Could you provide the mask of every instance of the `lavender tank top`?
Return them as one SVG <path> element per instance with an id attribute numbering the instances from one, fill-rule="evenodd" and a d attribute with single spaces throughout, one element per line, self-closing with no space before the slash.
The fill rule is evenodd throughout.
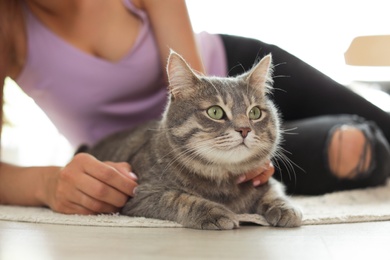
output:
<path id="1" fill-rule="evenodd" d="M 82 144 L 92 144 L 101 138 L 111 133 L 124 129 L 133 127 L 143 122 L 160 117 L 167 101 L 167 92 L 163 80 L 163 74 L 165 70 L 161 67 L 158 49 L 147 14 L 133 5 L 130 0 L 122 0 L 127 9 L 140 18 L 142 23 L 138 37 L 130 52 L 119 61 L 112 62 L 87 54 L 68 43 L 48 29 L 26 6 L 25 11 L 27 38 L 27 58 L 25 66 L 16 81 L 26 94 L 33 98 L 36 103 L 47 115 L 57 128 L 69 141 L 74 148 Z M 214 35 L 203 32 L 197 35 L 197 40 L 206 71 L 209 75 L 222 76 L 227 75 L 226 59 L 222 40 L 218 35 Z"/>

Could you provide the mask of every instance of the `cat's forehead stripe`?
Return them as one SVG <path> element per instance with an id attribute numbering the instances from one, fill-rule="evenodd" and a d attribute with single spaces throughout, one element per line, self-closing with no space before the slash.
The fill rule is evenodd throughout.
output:
<path id="1" fill-rule="evenodd" d="M 233 104 L 233 100 L 240 101 L 242 101 L 242 97 L 244 96 L 243 90 L 245 89 L 234 81 L 225 81 L 227 82 L 222 82 L 221 87 L 222 88 L 224 88 L 223 94 L 224 92 L 224 100 L 227 105 L 232 106 Z"/>
<path id="2" fill-rule="evenodd" d="M 234 86 L 236 87 L 232 89 L 232 95 L 234 95 L 234 103 L 232 103 L 231 108 L 233 111 L 233 113 L 245 113 L 246 109 L 251 106 L 252 103 L 247 95 L 247 90 L 241 86 Z"/>
<path id="3" fill-rule="evenodd" d="M 233 116 L 231 112 L 231 108 L 233 105 L 233 99 L 231 95 L 229 94 L 231 93 L 227 93 L 227 96 L 226 96 L 224 104 L 227 107 L 224 107 L 225 113 L 226 111 L 226 115 L 230 120 Z"/>

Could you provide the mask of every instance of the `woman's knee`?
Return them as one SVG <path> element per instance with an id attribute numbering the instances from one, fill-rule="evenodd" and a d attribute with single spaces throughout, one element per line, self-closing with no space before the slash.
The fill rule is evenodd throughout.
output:
<path id="1" fill-rule="evenodd" d="M 332 174 L 337 177 L 343 179 L 353 179 L 361 175 L 367 174 L 372 164 L 372 145 L 367 138 L 362 130 L 351 125 L 343 125 L 333 130 L 328 149 L 328 163 Z"/>
<path id="2" fill-rule="evenodd" d="M 390 151 L 388 143 L 380 129 L 373 123 L 365 121 L 360 118 L 356 118 L 356 120 L 333 128 L 330 133 L 327 150 L 328 162 L 329 169 L 333 175 L 339 179 L 346 180 L 359 180 L 366 179 L 374 185 L 376 185 L 384 181 L 390 173 Z"/>

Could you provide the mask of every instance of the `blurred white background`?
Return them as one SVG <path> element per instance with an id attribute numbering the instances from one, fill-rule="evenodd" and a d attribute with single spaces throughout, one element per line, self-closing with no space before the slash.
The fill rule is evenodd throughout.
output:
<path id="1" fill-rule="evenodd" d="M 388 12 L 388 0 L 331 0 L 323 1 L 301 0 L 187 0 L 188 7 L 195 32 L 206 31 L 213 33 L 224 33 L 256 38 L 268 43 L 278 45 L 343 84 L 358 80 L 369 81 L 390 81 L 390 69 L 386 67 L 356 67 L 346 66 L 344 60 L 344 53 L 354 37 L 362 35 L 373 35 L 390 34 L 390 16 Z M 2 142 L 2 160 L 22 165 L 45 165 L 49 164 L 64 165 L 71 157 L 73 152 L 68 143 L 29 98 L 23 95 L 13 82 L 7 80 L 6 93 L 6 104 L 5 111 L 11 125 L 4 127 Z M 390 99 L 375 92 L 371 98 L 383 104 L 383 109 L 389 109 Z"/>

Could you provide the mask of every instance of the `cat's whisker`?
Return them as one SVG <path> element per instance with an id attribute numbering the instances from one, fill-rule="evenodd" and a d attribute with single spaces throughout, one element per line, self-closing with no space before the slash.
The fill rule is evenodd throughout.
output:
<path id="1" fill-rule="evenodd" d="M 300 133 L 295 133 L 291 131 L 294 131 L 298 129 L 297 127 L 292 127 L 294 128 L 284 129 L 280 129 L 280 132 L 283 134 L 297 135 Z"/>
<path id="2" fill-rule="evenodd" d="M 193 153 L 189 156 L 185 156 L 185 158 L 182 158 L 180 159 L 183 164 L 182 164 L 181 168 L 184 169 L 185 165 L 187 165 L 193 163 L 193 160 L 200 155 L 202 155 L 202 157 L 207 156 L 208 152 L 212 152 L 210 148 L 205 146 L 201 149 L 199 149 Z M 211 171 L 209 174 L 204 176 L 209 178 L 214 179 L 217 177 L 221 177 L 216 179 L 221 179 L 222 176 L 218 176 Z M 206 161 L 206 163 L 202 162 L 203 166 L 207 166 L 212 164 L 212 162 L 210 161 Z M 170 162 L 173 163 L 175 162 Z M 183 155 L 182 153 L 181 155 Z M 174 161 L 176 161 L 175 159 Z"/>
<path id="3" fill-rule="evenodd" d="M 282 65 L 286 65 L 288 63 L 286 62 L 281 62 L 273 65 L 274 68 Z"/>
<path id="4" fill-rule="evenodd" d="M 181 148 L 173 148 L 172 151 L 165 155 L 162 159 L 164 159 L 172 154 L 176 155 L 175 156 L 173 160 L 170 160 L 162 171 L 160 177 L 160 178 L 164 178 L 163 177 L 166 172 L 175 162 L 180 161 L 184 161 L 183 157 L 184 157 L 187 153 L 192 152 L 187 149 L 180 153 L 177 153 L 176 149 L 177 150 Z M 184 164 L 181 166 L 184 167 Z"/>
<path id="5" fill-rule="evenodd" d="M 296 173 L 294 168 L 288 157 L 283 154 L 284 153 L 277 152 L 274 157 L 278 159 L 276 162 L 278 168 L 281 169 L 281 164 L 280 166 L 279 161 L 283 164 L 287 171 L 287 173 L 289 180 L 292 180 L 294 176 L 294 180 L 296 180 Z M 283 174 L 281 172 L 281 178 L 283 178 Z"/>
<path id="6" fill-rule="evenodd" d="M 278 76 L 273 76 L 274 80 L 276 78 L 288 78 L 291 76 L 285 75 L 276 75 Z"/>
<path id="7" fill-rule="evenodd" d="M 148 128 L 147 131 L 159 131 L 162 129 L 160 128 Z"/>
<path id="8" fill-rule="evenodd" d="M 177 153 L 177 150 L 182 149 L 181 147 L 177 147 L 173 148 L 171 152 L 165 155 L 164 157 L 167 157 L 173 153 L 175 154 L 175 158 L 169 162 L 163 171 L 163 173 L 176 162 L 179 161 L 183 162 L 183 166 L 190 163 L 195 157 L 200 155 L 199 150 L 204 147 L 208 148 L 207 147 L 207 144 L 203 144 L 202 142 L 198 142 L 194 147 L 191 147 L 186 149 L 179 153 Z"/>
<path id="9" fill-rule="evenodd" d="M 287 91 L 283 89 L 277 88 L 274 87 L 274 91 L 281 91 L 285 93 L 287 93 Z"/>
<path id="10" fill-rule="evenodd" d="M 278 162 L 280 161 L 285 167 L 290 180 L 293 180 L 295 186 L 297 183 L 297 174 L 294 167 L 296 167 L 302 171 L 305 172 L 302 168 L 295 163 L 289 158 L 284 154 L 287 153 L 291 153 L 282 148 L 281 147 L 275 156 L 279 161 L 276 161 L 275 160 L 276 165 L 280 170 L 281 168 Z M 282 173 L 280 174 L 281 180 L 283 183 L 283 175 Z M 291 177 L 293 176 L 294 178 Z"/>
<path id="11" fill-rule="evenodd" d="M 242 68 L 242 72 L 245 72 L 245 69 L 243 65 L 241 64 L 243 63 L 238 63 L 238 64 L 234 66 L 228 71 L 228 76 L 231 72 L 231 70 L 232 72 L 235 68 L 240 67 Z"/>
<path id="12" fill-rule="evenodd" d="M 306 171 L 304 169 L 294 162 L 283 153 L 286 153 L 291 154 L 291 152 L 290 152 L 285 149 L 281 147 L 280 146 L 279 151 L 284 157 L 284 158 L 288 160 L 292 165 L 301 170 L 301 171 L 306 173 Z"/>
<path id="13" fill-rule="evenodd" d="M 217 151 L 211 148 L 209 143 L 213 139 L 209 139 L 201 142 L 190 148 L 184 150 L 178 154 L 176 154 L 176 158 L 170 161 L 169 165 L 171 165 L 178 161 L 180 161 L 183 165 L 187 165 L 191 164 L 194 159 L 198 158 L 202 158 L 202 164 L 207 163 L 205 164 L 211 165 L 212 163 L 219 164 L 220 162 L 218 159 L 216 162 L 214 158 Z M 223 152 L 223 155 L 221 155 L 221 159 L 224 158 L 227 160 L 235 158 L 237 156 L 235 152 L 228 149 L 231 145 Z M 179 147 L 175 150 L 180 149 Z"/>

